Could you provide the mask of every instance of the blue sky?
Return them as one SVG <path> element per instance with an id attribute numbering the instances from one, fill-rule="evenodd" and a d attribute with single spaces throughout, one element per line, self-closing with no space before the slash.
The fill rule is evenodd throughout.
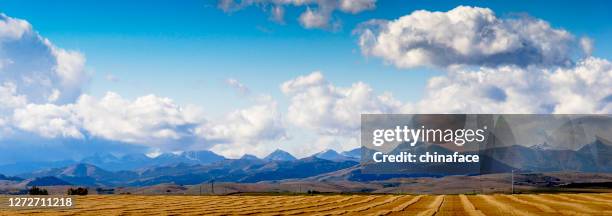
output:
<path id="1" fill-rule="evenodd" d="M 359 34 L 354 31 L 359 24 L 373 19 L 394 20 L 418 10 L 447 12 L 460 5 L 475 6 L 491 9 L 499 19 L 532 17 L 546 21 L 555 29 L 565 29 L 577 38 L 588 37 L 594 42 L 593 56 L 604 59 L 612 59 L 612 47 L 611 4 L 605 1 L 413 1 L 378 0 L 375 8 L 353 14 L 335 10 L 332 15 L 333 20 L 341 23 L 340 29 L 306 29 L 297 21 L 306 6 L 286 6 L 284 23 L 274 22 L 265 7 L 251 5 L 236 11 L 228 12 L 221 10 L 214 0 L 189 0 L 181 1 L 159 0 L 110 1 L 73 0 L 57 1 L 35 0 L 5 0 L 0 2 L 0 11 L 8 16 L 28 21 L 40 35 L 62 49 L 78 51 L 86 57 L 85 70 L 93 75 L 82 92 L 100 99 L 110 90 L 129 100 L 150 94 L 170 98 L 178 105 L 193 104 L 203 108 L 208 120 L 218 119 L 235 109 L 245 109 L 257 103 L 254 95 L 269 95 L 279 106 L 280 115 L 285 116 L 292 100 L 280 90 L 282 83 L 320 70 L 327 81 L 338 87 L 349 87 L 358 82 L 365 82 L 378 95 L 389 92 L 402 103 L 419 103 L 428 90 L 427 83 L 433 78 L 447 75 L 446 68 L 424 66 L 401 68 L 376 56 L 364 56 L 358 43 Z M 299 143 L 311 142 L 314 136 L 331 136 L 314 132 L 303 132 L 301 127 L 288 127 L 287 139 L 265 141 L 283 149 L 299 151 Z M 250 89 L 251 96 L 241 95 L 225 83 L 228 78 L 236 79 Z M 344 144 L 333 144 L 321 148 L 335 148 Z M 275 147 L 263 148 L 261 152 L 270 152 Z M 345 134 L 338 135 L 350 140 L 353 135 Z M 451 77 L 451 84 L 460 82 Z M 304 151 L 297 153 L 303 155 L 310 152 Z M 117 80 L 108 80 L 111 75 Z"/>
<path id="2" fill-rule="evenodd" d="M 302 28 L 295 18 L 302 8 L 295 8 L 287 13 L 287 20 L 285 25 L 271 22 L 268 15 L 255 6 L 228 14 L 217 8 L 216 1 L 189 0 L 185 1 L 104 1 L 42 1 L 7 0 L 0 3 L 3 12 L 10 16 L 24 19 L 31 23 L 39 33 L 60 47 L 80 51 L 87 56 L 87 68 L 96 73 L 88 91 L 95 95 L 101 95 L 110 90 L 118 92 L 130 98 L 152 93 L 173 98 L 180 103 L 192 103 L 205 106 L 205 111 L 220 114 L 237 106 L 246 106 L 248 102 L 241 99 L 224 84 L 224 80 L 231 77 L 241 81 L 254 91 L 275 95 L 283 102 L 278 86 L 284 81 L 315 70 L 321 70 L 328 79 L 339 85 L 346 85 L 358 81 L 365 81 L 379 91 L 390 91 L 400 99 L 410 101 L 419 100 L 427 78 L 438 74 L 428 69 L 418 68 L 409 73 L 384 64 L 380 60 L 364 58 L 360 53 L 352 31 L 357 24 L 372 19 L 394 19 L 418 9 L 445 11 L 460 5 L 488 7 L 494 10 L 498 16 L 508 16 L 524 13 L 550 22 L 553 26 L 563 28 L 579 36 L 585 35 L 594 39 L 596 46 L 594 55 L 607 58 L 612 57 L 612 46 L 609 41 L 612 36 L 610 5 L 602 1 L 463 1 L 379 1 L 376 9 L 355 15 L 338 14 L 342 22 L 341 31 L 311 30 Z M 115 84 L 104 79 L 110 73 L 121 80 Z"/>

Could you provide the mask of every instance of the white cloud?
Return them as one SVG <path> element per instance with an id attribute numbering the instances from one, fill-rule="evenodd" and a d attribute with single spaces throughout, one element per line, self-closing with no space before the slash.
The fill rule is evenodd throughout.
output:
<path id="1" fill-rule="evenodd" d="M 215 151 L 226 156 L 233 157 L 241 156 L 244 152 L 250 152 L 250 154 L 256 154 L 253 149 L 259 149 L 259 152 L 267 152 L 266 149 L 272 146 L 262 146 L 267 141 L 271 141 L 284 139 L 286 135 L 285 128 L 282 122 L 277 103 L 273 101 L 266 101 L 248 108 L 234 111 L 218 121 L 201 125 L 196 131 L 201 137 L 216 144 L 213 148 Z"/>
<path id="2" fill-rule="evenodd" d="M 525 68 L 514 66 L 506 66 L 494 68 L 485 67 L 474 70 L 465 70 L 451 71 L 447 75 L 435 77 L 429 80 L 423 99 L 415 104 L 406 104 L 402 111 L 408 113 L 519 113 L 523 114 L 536 113 L 556 113 L 573 114 L 596 113 L 612 113 L 612 104 L 604 99 L 612 94 L 612 63 L 606 60 L 590 57 L 579 61 L 573 67 L 554 67 L 550 68 L 533 66 Z"/>
<path id="3" fill-rule="evenodd" d="M 350 136 L 328 135 L 321 134 L 316 136 L 315 140 L 312 142 L 314 145 L 301 146 L 300 150 L 296 151 L 300 154 L 305 156 L 309 156 L 316 153 L 322 152 L 326 150 L 332 149 L 338 152 L 347 151 L 352 150 L 360 146 L 360 137 L 358 133 L 354 135 Z"/>
<path id="4" fill-rule="evenodd" d="M 329 21 L 329 15 L 324 12 L 317 10 L 313 10 L 309 8 L 307 8 L 305 12 L 301 14 L 299 18 L 300 22 L 304 27 L 308 29 L 315 28 L 323 28 L 327 26 Z"/>
<path id="5" fill-rule="evenodd" d="M 7 130 L 11 127 L 47 138 L 63 138 L 82 139 L 86 137 L 95 137 L 108 140 L 147 146 L 160 150 L 170 150 L 209 147 L 226 156 L 238 156 L 237 153 L 245 153 L 257 148 L 260 153 L 268 153 L 274 144 L 263 145 L 267 142 L 280 140 L 285 137 L 285 129 L 275 101 L 269 101 L 248 108 L 234 111 L 218 121 L 208 123 L 199 107 L 176 105 L 171 99 L 149 95 L 130 100 L 126 99 L 115 93 L 110 92 L 100 99 L 87 95 L 82 95 L 76 103 L 63 105 L 49 104 L 29 104 L 22 108 L 16 109 L 10 120 L 0 119 L 0 129 Z"/>
<path id="6" fill-rule="evenodd" d="M 4 14 L 0 14 L 0 40 L 4 41 L 5 40 L 17 40 L 21 38 L 27 32 L 31 32 L 32 30 L 30 25 L 27 21 L 18 19 L 10 18 Z"/>
<path id="7" fill-rule="evenodd" d="M 587 37 L 582 37 L 580 40 L 580 44 L 583 51 L 587 56 L 591 55 L 593 51 L 594 47 L 593 40 Z"/>
<path id="8" fill-rule="evenodd" d="M 61 104 L 73 102 L 81 93 L 83 84 L 86 83 L 89 77 L 85 71 L 85 57 L 81 54 L 75 51 L 65 50 L 57 47 L 34 31 L 31 26 L 27 21 L 9 17 L 0 13 L 0 62 L 2 62 L 0 69 L 0 83 L 12 83 L 15 87 L 15 94 L 25 98 L 29 103 L 57 103 Z"/>
<path id="9" fill-rule="evenodd" d="M 285 120 L 301 130 L 315 131 L 317 139 L 310 142 L 316 146 L 303 147 L 303 151 L 310 152 L 329 148 L 346 150 L 357 146 L 358 140 L 351 142 L 350 138 L 358 136 L 360 124 L 360 114 L 365 113 L 516 113 L 524 114 L 539 113 L 573 114 L 598 113 L 612 113 L 612 63 L 606 60 L 593 57 L 587 57 L 568 67 L 557 66 L 553 67 L 537 66 L 520 67 L 516 66 L 483 67 L 466 69 L 462 68 L 453 69 L 445 75 L 433 77 L 429 80 L 422 99 L 414 103 L 402 103 L 389 94 L 375 95 L 367 84 L 358 82 L 347 88 L 338 87 L 328 82 L 319 71 L 287 81 L 281 85 L 281 91 L 291 99 Z"/>
<path id="10" fill-rule="evenodd" d="M 612 63 L 607 60 L 591 57 L 579 62 L 574 68 L 558 68 L 550 77 L 551 86 L 550 93 L 558 102 L 554 110 L 555 113 L 612 113 L 612 101 L 606 99 L 612 97 Z"/>
<path id="11" fill-rule="evenodd" d="M 2 110 L 12 110 L 12 109 L 25 106 L 27 103 L 27 98 L 23 95 L 17 95 L 17 87 L 14 83 L 10 82 L 0 83 L 0 113 L 2 113 Z"/>
<path id="12" fill-rule="evenodd" d="M 159 156 L 164 153 L 158 148 L 153 148 L 155 149 L 151 149 L 153 150 L 145 154 L 146 156 L 150 158 L 154 158 Z"/>
<path id="13" fill-rule="evenodd" d="M 497 18 L 491 9 L 461 6 L 446 12 L 433 12 L 420 10 L 392 21 L 374 20 L 365 24 L 356 31 L 359 35 L 362 52 L 366 55 L 380 57 L 400 68 L 409 68 L 421 66 L 433 66 L 446 67 L 448 74 L 431 78 L 428 82 L 423 99 L 415 103 L 403 104 L 402 112 L 410 113 L 610 113 L 610 101 L 605 98 L 612 98 L 612 74 L 609 61 L 589 56 L 593 48 L 593 41 L 585 36 L 578 41 L 572 34 L 564 30 L 552 28 L 547 22 L 539 19 L 522 17 L 511 19 Z M 583 59 L 575 60 L 575 52 L 581 50 L 587 55 Z M 462 65 L 477 66 L 471 68 Z"/>
<path id="14" fill-rule="evenodd" d="M 123 98 L 115 93 L 109 92 L 103 98 L 99 99 L 86 95 L 81 96 L 75 106 L 76 112 L 79 118 L 82 119 L 82 126 L 86 131 L 93 136 L 100 137 L 105 139 L 133 143 L 153 145 L 159 145 L 191 137 L 191 130 L 204 119 L 199 110 L 190 106 L 184 107 L 175 104 L 171 99 L 159 97 L 152 95 L 143 96 L 131 101 Z"/>
<path id="15" fill-rule="evenodd" d="M 4 119 L 3 116 L 0 116 L 0 141 L 2 137 L 8 137 L 13 132 L 11 128 L 11 126 L 7 119 Z"/>
<path id="16" fill-rule="evenodd" d="M 238 93 L 243 94 L 241 95 L 246 95 L 250 93 L 250 89 L 245 85 L 236 79 L 232 78 L 230 78 L 225 81 L 225 82 L 228 86 L 238 91 Z"/>
<path id="17" fill-rule="evenodd" d="M 52 91 L 47 100 L 52 103 L 58 100 L 61 94 L 59 90 L 55 89 L 52 89 Z"/>
<path id="18" fill-rule="evenodd" d="M 214 123 L 210 123 L 208 128 L 202 131 L 208 139 L 218 140 L 222 140 L 226 142 L 250 142 L 262 139 L 274 139 L 284 136 L 284 131 L 280 119 L 280 115 L 277 111 L 277 104 L 273 102 L 269 104 L 260 104 L 245 109 L 233 111 L 220 121 Z"/>
<path id="19" fill-rule="evenodd" d="M 339 27 L 339 21 L 332 21 L 332 14 L 336 11 L 355 14 L 367 10 L 374 9 L 376 5 L 376 0 L 218 0 L 218 7 L 227 12 L 239 10 L 245 7 L 255 5 L 259 6 L 265 10 L 269 10 L 273 20 L 280 23 L 284 23 L 284 7 L 290 6 L 299 7 L 306 7 L 305 11 L 299 16 L 299 21 L 305 28 L 336 29 Z"/>
<path id="20" fill-rule="evenodd" d="M 401 103 L 393 98 L 390 93 L 375 95 L 371 87 L 363 82 L 358 82 L 349 87 L 337 87 L 329 83 L 320 72 L 314 72 L 308 75 L 298 77 L 292 80 L 287 81 L 280 86 L 283 93 L 290 97 L 290 103 L 287 115 L 287 120 L 294 125 L 304 128 L 314 130 L 321 134 L 338 135 L 354 134 L 359 129 L 360 123 L 360 114 L 365 113 L 393 113 L 399 110 Z"/>
<path id="21" fill-rule="evenodd" d="M 84 138 L 86 134 L 108 140 L 147 145 L 153 146 L 167 144 L 194 136 L 192 130 L 204 120 L 198 109 L 190 106 L 182 107 L 174 104 L 172 100 L 151 95 L 140 97 L 132 101 L 123 98 L 116 93 L 108 92 L 101 100 L 88 95 L 82 95 L 76 103 L 63 105 L 47 104 L 29 104 L 23 108 L 15 109 L 12 120 L 15 127 L 25 131 L 31 132 L 47 138 Z"/>
<path id="22" fill-rule="evenodd" d="M 434 66 L 445 67 L 455 65 L 497 66 L 506 65 L 515 65 L 519 66 L 538 65 L 552 66 L 559 65 L 569 66 L 572 62 L 573 53 L 578 50 L 579 45 L 574 36 L 565 30 L 552 28 L 546 21 L 538 19 L 525 17 L 510 19 L 497 18 L 491 9 L 484 8 L 460 6 L 447 12 L 434 12 L 419 10 L 394 20 L 372 20 L 361 25 L 356 32 L 359 36 L 359 44 L 364 55 L 378 57 L 401 68 L 409 68 L 421 66 Z"/>
<path id="23" fill-rule="evenodd" d="M 46 41 L 47 45 L 52 48 L 52 53 L 56 58 L 56 65 L 54 66 L 54 70 L 60 78 L 60 84 L 66 88 L 74 91 L 80 93 L 81 86 L 86 79 L 87 81 L 87 75 L 84 71 L 85 65 L 85 57 L 80 53 L 75 51 L 71 51 L 58 48 L 54 46 L 47 40 Z"/>
<path id="24" fill-rule="evenodd" d="M 339 6 L 342 11 L 353 13 L 358 13 L 367 10 L 373 9 L 377 6 L 375 5 L 377 0 L 340 0 Z"/>
<path id="25" fill-rule="evenodd" d="M 64 137 L 71 138 L 77 138 L 79 139 L 84 137 L 80 130 L 80 125 L 81 123 L 74 111 L 75 111 L 73 105 L 37 104 L 28 104 L 25 108 L 21 108 L 14 111 L 13 120 L 16 127 L 22 130 L 36 133 L 46 138 Z"/>
<path id="26" fill-rule="evenodd" d="M 388 91 L 381 94 L 375 94 L 374 90 L 367 84 L 363 82 L 357 82 L 347 87 L 339 87 L 327 81 L 321 72 L 315 72 L 286 81 L 280 87 L 282 92 L 289 97 L 290 102 L 286 116 L 286 121 L 303 133 L 314 133 L 314 138 L 309 136 L 301 138 L 300 142 L 305 142 L 310 145 L 301 146 L 294 152 L 300 155 L 308 155 L 328 149 L 334 149 L 340 151 L 353 149 L 359 146 L 359 137 L 361 114 L 394 113 L 401 112 L 403 104 L 392 96 Z"/>

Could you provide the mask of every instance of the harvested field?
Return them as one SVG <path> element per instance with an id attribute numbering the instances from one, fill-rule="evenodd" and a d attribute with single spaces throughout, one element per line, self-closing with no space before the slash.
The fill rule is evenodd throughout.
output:
<path id="1" fill-rule="evenodd" d="M 492 195 L 324 195 L 302 196 L 147 196 L 125 195 L 96 195 L 76 197 L 76 207 L 68 209 L 34 209 L 8 210 L 4 207 L 0 211 L 0 215 L 446 215 L 469 215 L 473 216 L 492 215 L 612 215 L 612 194 L 540 194 L 518 195 L 496 194 Z M 1 199 L 9 199 L 5 196 Z"/>

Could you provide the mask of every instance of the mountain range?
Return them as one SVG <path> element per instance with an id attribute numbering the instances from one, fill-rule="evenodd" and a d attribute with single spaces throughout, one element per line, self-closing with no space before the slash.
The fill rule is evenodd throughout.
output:
<path id="1" fill-rule="evenodd" d="M 78 163 L 82 163 L 94 165 L 103 169 L 111 171 L 132 170 L 144 169 L 154 167 L 169 166 L 181 163 L 192 165 L 205 165 L 226 160 L 228 159 L 211 151 L 203 150 L 205 151 L 187 151 L 179 154 L 169 153 L 165 153 L 161 154 L 156 157 L 149 157 L 143 154 L 130 154 L 119 157 L 109 154 L 96 154 L 86 157 L 79 161 L 66 160 L 62 161 L 44 162 L 22 162 L 10 164 L 0 165 L 0 173 L 8 175 L 16 175 L 25 173 L 29 173 L 40 170 L 66 167 Z M 327 150 L 316 154 L 310 157 L 314 157 L 336 161 L 344 161 L 346 160 L 359 161 L 359 155 L 354 156 L 354 152 L 361 152 L 359 148 L 350 151 L 339 153 L 333 150 Z M 290 161 L 297 160 L 297 158 L 285 151 L 277 149 L 264 158 L 265 161 Z M 261 159 L 253 155 L 246 154 L 241 159 L 259 160 Z M 352 156 L 350 152 L 353 152 Z"/>
<path id="2" fill-rule="evenodd" d="M 144 186 L 168 183 L 183 185 L 197 184 L 214 181 L 244 183 L 269 182 L 297 180 L 304 181 L 339 181 L 364 182 L 406 177 L 442 177 L 453 173 L 431 172 L 440 168 L 434 165 L 428 166 L 421 172 L 413 172 L 401 174 L 372 174 L 363 172 L 365 167 L 357 161 L 362 153 L 360 149 L 339 153 L 332 150 L 327 150 L 305 158 L 297 159 L 290 154 L 281 150 L 276 150 L 263 159 L 250 155 L 246 155 L 239 159 L 228 159 L 208 151 L 186 152 L 179 154 L 163 154 L 154 158 L 138 155 L 128 155 L 121 157 L 109 155 L 95 155 L 65 166 L 45 168 L 18 174 L 11 177 L 0 175 L 0 180 L 22 185 L 54 185 L 61 184 L 95 186 Z M 527 147 L 516 145 L 491 148 L 477 152 L 481 157 L 481 163 L 476 167 L 458 167 L 464 169 L 473 169 L 479 172 L 473 174 L 501 173 L 513 170 L 520 172 L 535 172 L 568 171 L 612 173 L 612 142 L 598 138 L 576 150 L 559 150 L 536 147 Z M 417 152 L 434 151 L 444 154 L 453 152 L 440 145 L 421 145 L 412 150 Z M 58 166 L 66 162 L 50 164 Z"/>
<path id="3" fill-rule="evenodd" d="M 300 179 L 351 167 L 359 163 L 352 161 L 333 161 L 312 157 L 289 161 L 285 160 L 273 160 L 269 161 L 261 159 L 248 157 L 239 159 L 226 159 L 222 161 L 205 165 L 180 163 L 168 166 L 153 167 L 135 171 L 108 171 L 91 164 L 81 163 L 62 168 L 55 168 L 19 175 L 19 178 L 28 179 L 41 178 L 51 176 L 74 185 L 97 186 L 143 186 L 163 183 L 188 184 L 198 184 L 204 182 L 215 181 L 249 183 L 264 181 L 273 181 L 289 179 Z"/>

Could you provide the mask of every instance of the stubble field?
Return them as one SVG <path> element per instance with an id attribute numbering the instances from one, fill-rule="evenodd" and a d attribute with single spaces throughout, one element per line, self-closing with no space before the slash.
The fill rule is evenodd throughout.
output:
<path id="1" fill-rule="evenodd" d="M 69 209 L 58 209 L 0 210 L 0 215 L 612 215 L 612 194 L 543 194 L 507 195 L 503 194 L 487 195 L 328 195 L 306 196 L 147 196 L 125 195 L 96 195 L 76 197 L 76 206 Z"/>

